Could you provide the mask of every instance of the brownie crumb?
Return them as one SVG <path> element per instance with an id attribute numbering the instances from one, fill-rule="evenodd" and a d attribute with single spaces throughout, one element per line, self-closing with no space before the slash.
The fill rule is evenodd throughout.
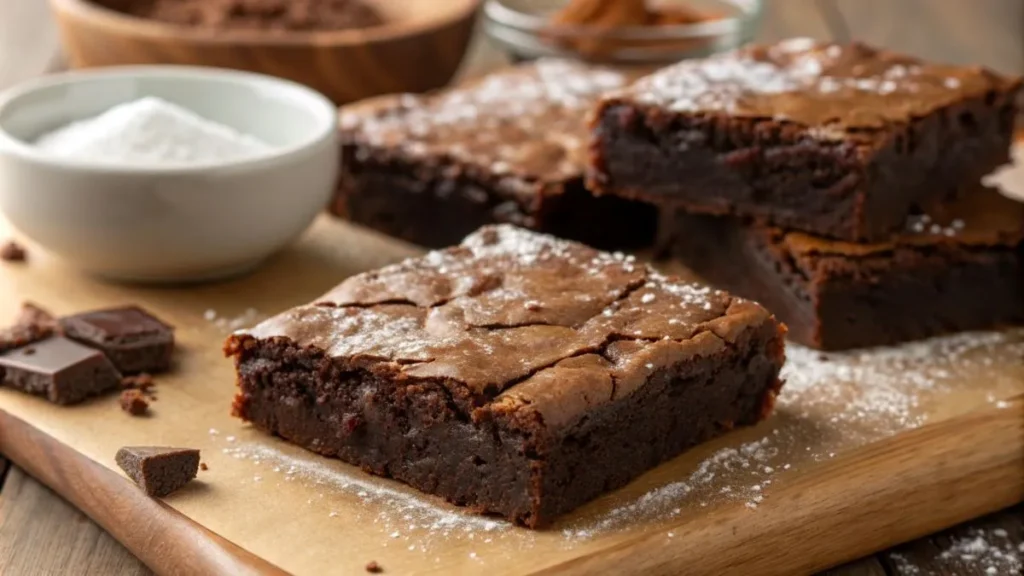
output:
<path id="1" fill-rule="evenodd" d="M 181 488 L 196 477 L 199 467 L 200 451 L 196 449 L 165 447 L 123 447 L 117 451 L 115 459 L 118 466 L 149 496 L 165 496 Z"/>
<path id="2" fill-rule="evenodd" d="M 201 462 L 199 466 L 200 470 L 203 471 L 208 471 L 209 469 L 208 465 L 204 462 Z"/>
<path id="3" fill-rule="evenodd" d="M 44 309 L 30 302 L 23 302 L 21 309 L 13 325 L 0 329 L 0 353 L 23 347 L 47 339 L 56 332 L 57 322 L 54 316 Z M 34 350 L 24 352 L 31 355 Z"/>
<path id="4" fill-rule="evenodd" d="M 0 259 L 9 262 L 25 262 L 27 259 L 27 252 L 24 247 L 13 240 L 7 240 L 0 248 Z"/>
<path id="5" fill-rule="evenodd" d="M 385 570 L 375 561 L 371 561 L 366 564 L 365 570 L 370 573 L 381 573 Z"/>
<path id="6" fill-rule="evenodd" d="M 148 412 L 149 404 L 141 391 L 135 390 L 126 390 L 121 393 L 120 401 L 121 409 L 133 416 L 140 416 L 144 415 Z"/>
<path id="7" fill-rule="evenodd" d="M 15 324 L 22 326 L 36 326 L 52 330 L 56 330 L 57 326 L 57 319 L 52 313 L 38 305 L 28 301 L 24 301 Z"/>

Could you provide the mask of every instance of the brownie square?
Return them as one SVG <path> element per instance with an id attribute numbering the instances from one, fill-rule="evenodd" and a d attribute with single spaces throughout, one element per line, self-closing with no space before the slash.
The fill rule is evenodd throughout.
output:
<path id="1" fill-rule="evenodd" d="M 61 318 L 60 325 L 64 334 L 68 337 L 104 352 L 123 374 L 164 371 L 169 368 L 174 347 L 174 328 L 137 306 L 121 307 L 85 312 Z"/>
<path id="2" fill-rule="evenodd" d="M 584 187 L 588 134 L 586 115 L 600 93 L 623 85 L 627 79 L 622 73 L 568 61 L 546 59 L 502 71 L 461 86 L 430 96 L 400 95 L 342 109 L 341 131 L 343 158 L 339 189 L 331 211 L 352 221 L 420 245 L 438 247 L 453 245 L 484 224 L 508 223 L 581 241 L 602 248 L 629 248 L 645 246 L 652 242 L 657 216 L 653 207 L 612 197 L 596 198 Z"/>
<path id="3" fill-rule="evenodd" d="M 1006 197 L 992 189 L 983 189 L 933 211 L 909 218 L 903 233 L 884 243 L 862 244 L 834 241 L 764 225 L 746 225 L 732 218 L 678 214 L 671 230 L 670 250 L 680 261 L 712 284 L 763 303 L 787 324 L 791 341 L 816 348 L 830 350 L 890 344 L 952 332 L 1024 323 L 1024 204 Z"/>
<path id="4" fill-rule="evenodd" d="M 228 339 L 225 351 L 236 360 L 238 388 L 233 414 L 262 429 L 324 455 L 333 456 L 479 511 L 495 513 L 529 527 L 539 526 L 605 492 L 623 485 L 644 471 L 725 430 L 755 423 L 768 415 L 780 386 L 784 328 L 762 306 L 701 285 L 663 276 L 630 257 L 600 252 L 585 246 L 505 225 L 484 227 L 458 246 L 348 279 L 314 304 L 296 307 Z"/>
<path id="5" fill-rule="evenodd" d="M 859 44 L 844 45 L 794 39 L 767 46 L 753 46 L 702 60 L 685 61 L 644 78 L 601 101 L 593 123 L 591 188 L 600 193 L 643 199 L 694 213 L 756 217 L 781 227 L 853 242 L 883 240 L 901 228 L 908 214 L 947 199 L 965 185 L 972 185 L 1008 159 L 1020 80 L 1005 78 L 983 69 L 934 64 Z"/>

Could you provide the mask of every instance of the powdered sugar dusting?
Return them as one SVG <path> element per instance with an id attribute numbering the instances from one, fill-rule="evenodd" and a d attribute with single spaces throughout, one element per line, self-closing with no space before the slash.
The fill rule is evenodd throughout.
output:
<path id="1" fill-rule="evenodd" d="M 204 319 L 212 324 L 218 329 L 225 333 L 229 333 L 248 328 L 257 324 L 266 317 L 257 310 L 253 308 L 247 308 L 244 312 L 235 316 L 223 316 L 213 309 L 207 309 L 203 315 Z"/>
<path id="2" fill-rule="evenodd" d="M 1001 379 L 1012 385 L 1016 377 L 1002 375 L 992 368 L 1024 356 L 1024 329 L 1006 332 L 986 332 L 964 333 L 892 347 L 826 354 L 793 344 L 787 347 L 788 361 L 781 374 L 787 383 L 779 400 L 779 408 L 805 418 L 815 414 L 827 414 L 827 426 L 865 440 L 919 426 L 927 421 L 928 413 L 921 405 L 937 395 L 980 378 Z M 1002 401 L 991 394 L 987 399 L 992 404 Z"/>
<path id="3" fill-rule="evenodd" d="M 1024 569 L 1024 544 L 1016 545 L 1007 530 L 1000 528 L 989 529 L 983 528 L 970 528 L 965 534 L 952 537 L 937 555 L 926 562 L 927 568 L 916 564 L 903 553 L 891 553 L 887 555 L 893 563 L 897 574 L 901 576 L 941 576 L 947 574 L 979 574 L 1005 576 L 1020 575 Z"/>
<path id="4" fill-rule="evenodd" d="M 343 465 L 314 457 L 302 458 L 291 456 L 269 447 L 251 444 L 239 444 L 223 448 L 221 452 L 238 460 L 248 461 L 264 470 L 269 470 L 275 479 L 288 482 L 300 481 L 319 488 L 317 497 L 308 499 L 307 505 L 324 507 L 324 513 L 330 518 L 340 517 L 339 513 L 326 507 L 323 490 L 329 488 L 356 498 L 362 503 L 358 519 L 347 516 L 346 520 L 371 525 L 389 540 L 395 540 L 410 544 L 410 550 L 426 552 L 436 544 L 454 540 L 465 540 L 489 543 L 513 533 L 513 526 L 507 522 L 477 515 L 416 494 L 410 489 L 389 486 L 384 480 L 361 476 L 357 470 L 347 471 Z"/>

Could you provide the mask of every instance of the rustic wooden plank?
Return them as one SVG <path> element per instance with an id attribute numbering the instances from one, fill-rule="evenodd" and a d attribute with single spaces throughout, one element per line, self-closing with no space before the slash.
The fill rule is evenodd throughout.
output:
<path id="1" fill-rule="evenodd" d="M 783 2 L 769 2 L 765 9 L 757 36 L 757 41 L 770 42 L 796 36 L 804 36 L 822 40 L 832 39 L 832 31 L 824 17 L 818 0 L 787 0 Z"/>
<path id="2" fill-rule="evenodd" d="M 1024 2 L 1018 0 L 898 0 L 822 0 L 833 4 L 842 14 L 853 37 L 931 59 L 964 64 L 982 64 L 1007 73 L 1024 73 L 1024 38 L 1020 33 L 1024 20 Z M 790 6 L 791 2 L 776 2 L 777 10 L 782 10 L 782 3 Z"/>
<path id="3" fill-rule="evenodd" d="M 8 474 L 0 500 L 0 574 L 21 574 L 58 573 L 67 575 L 90 574 L 147 575 L 152 573 L 112 537 L 75 508 L 14 466 Z"/>

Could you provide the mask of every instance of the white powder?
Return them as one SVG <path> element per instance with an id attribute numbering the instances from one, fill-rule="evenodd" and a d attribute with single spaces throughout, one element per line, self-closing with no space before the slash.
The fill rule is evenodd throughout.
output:
<path id="1" fill-rule="evenodd" d="M 241 133 L 229 127 L 206 119 L 187 109 L 155 97 L 147 97 L 116 106 L 95 117 L 72 123 L 40 137 L 35 143 L 38 148 L 55 156 L 104 164 L 140 164 L 156 166 L 176 166 L 200 163 L 206 164 L 233 161 L 259 156 L 270 150 L 270 146 L 249 135 Z"/>

